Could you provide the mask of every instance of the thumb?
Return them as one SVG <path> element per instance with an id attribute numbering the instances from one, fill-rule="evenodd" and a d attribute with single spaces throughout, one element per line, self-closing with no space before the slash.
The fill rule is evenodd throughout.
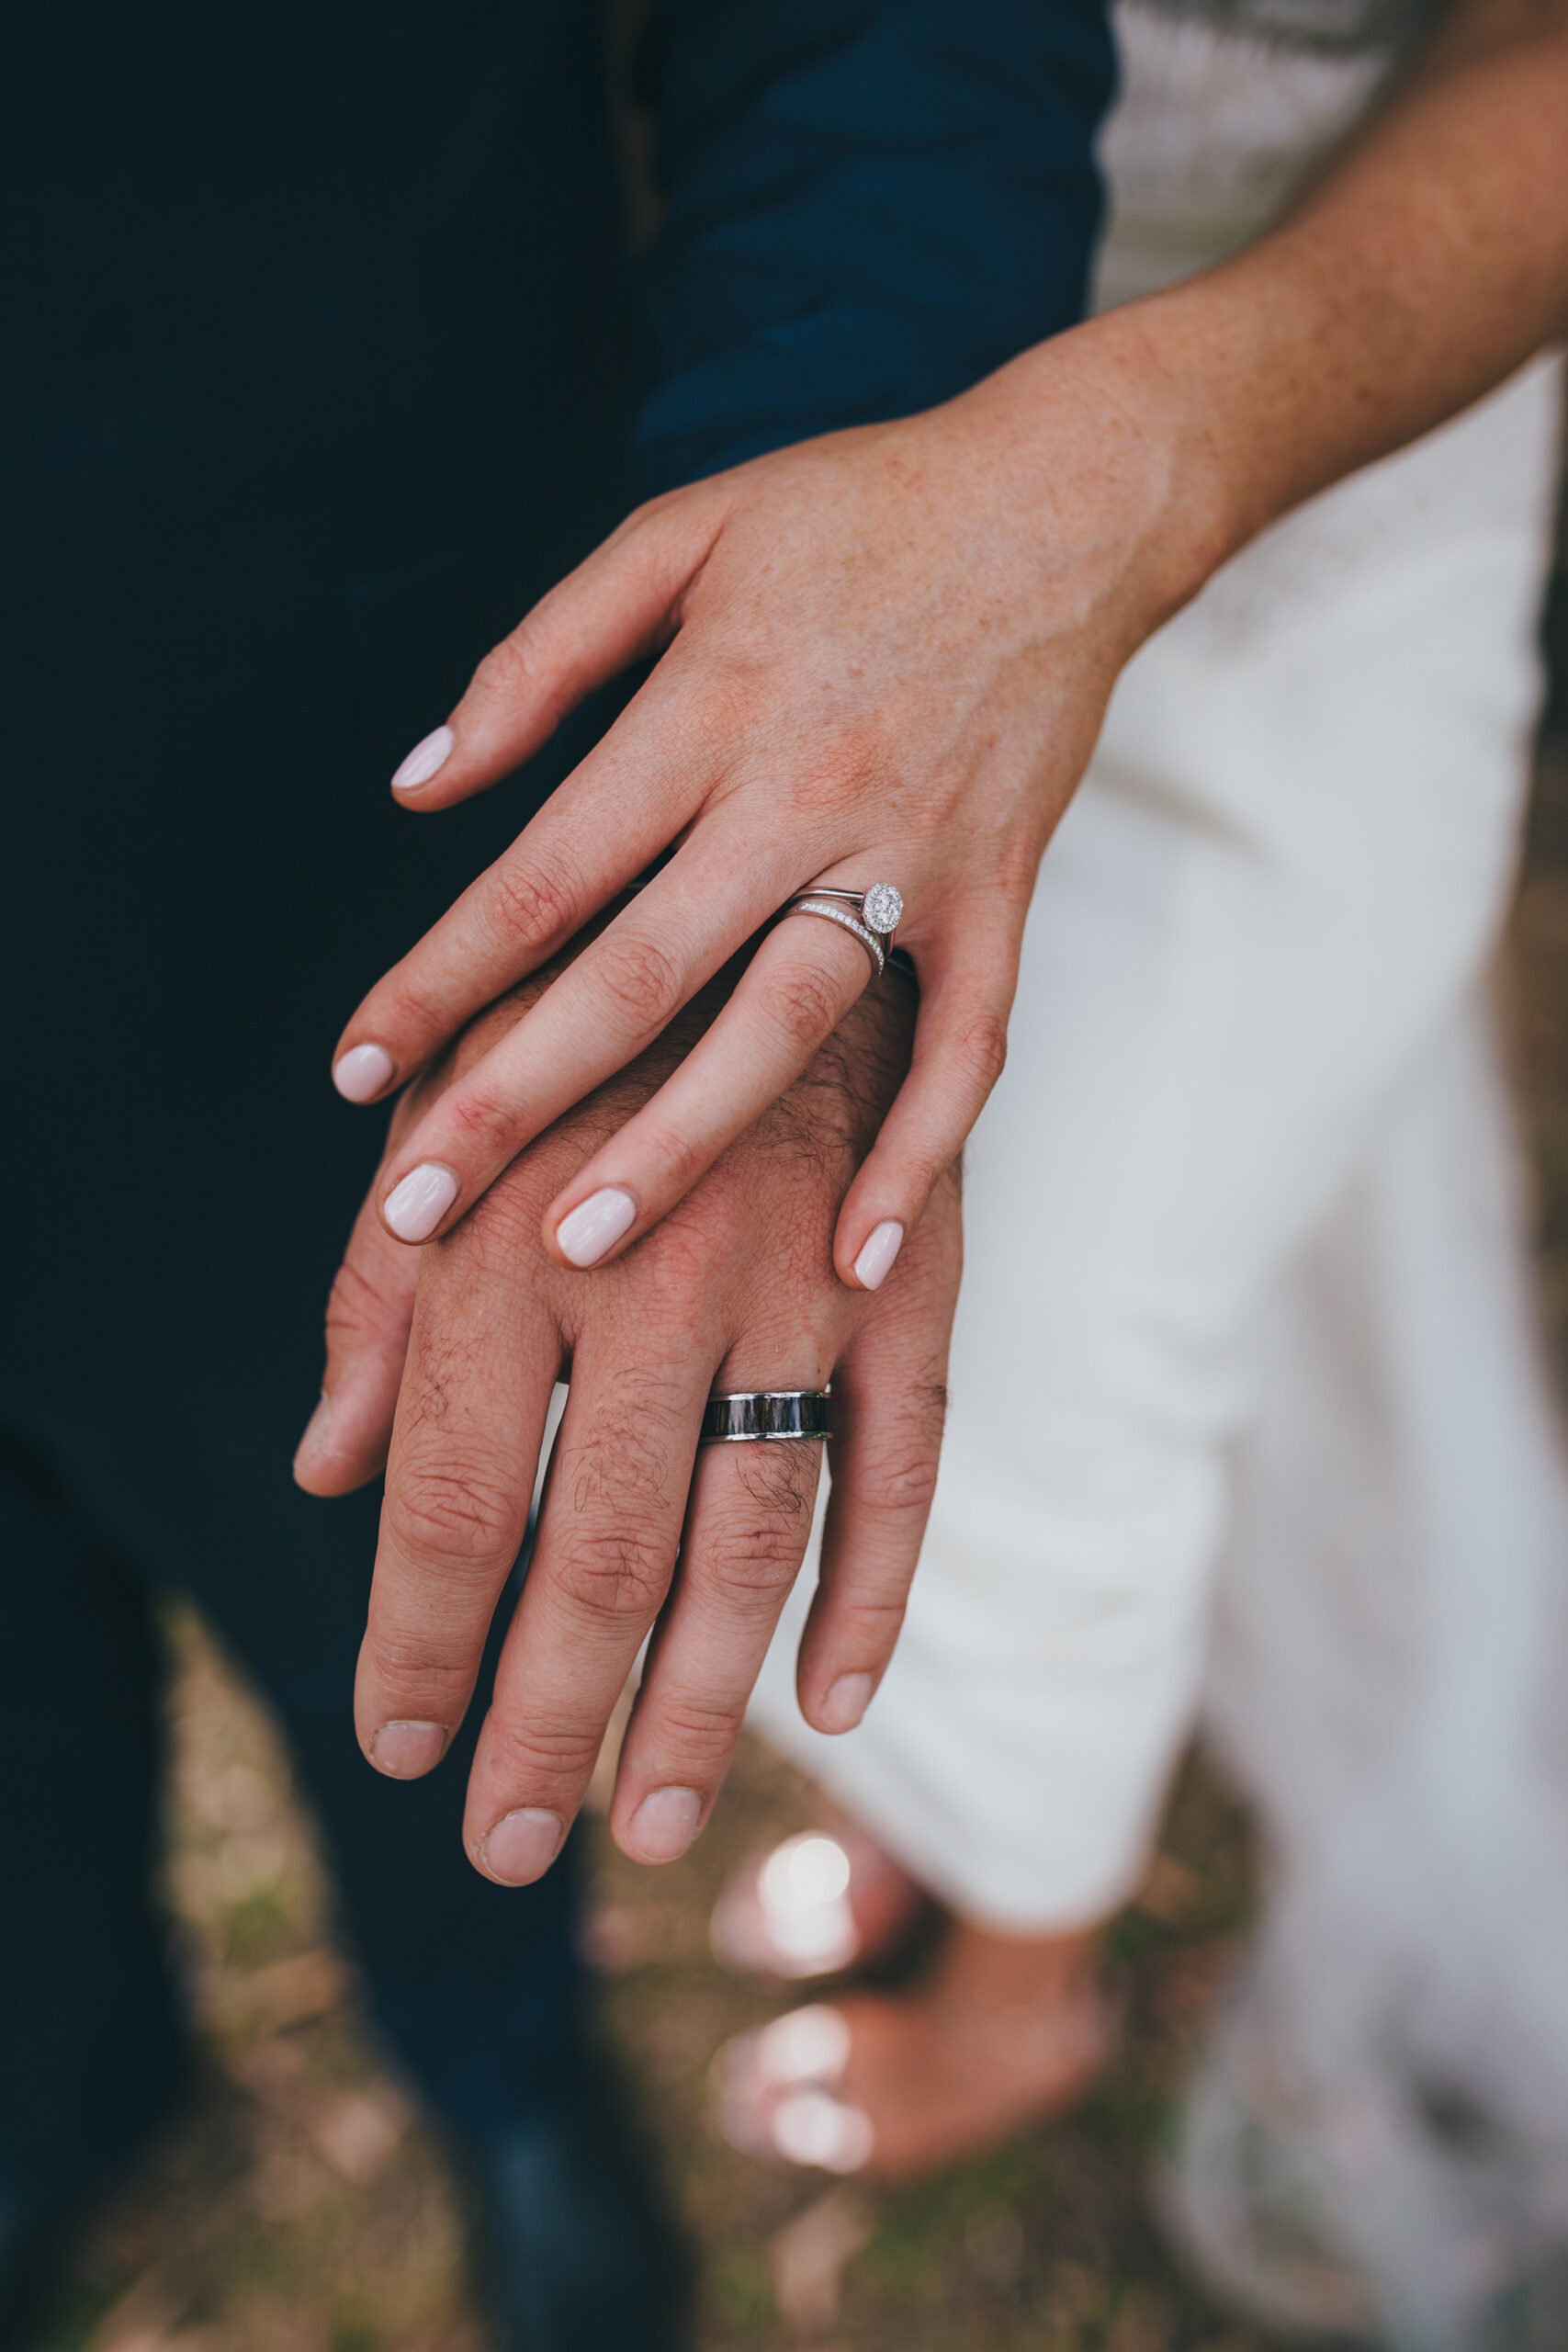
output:
<path id="1" fill-rule="evenodd" d="M 708 558 L 728 509 L 728 494 L 715 482 L 705 481 L 641 507 L 542 601 L 483 659 L 448 722 L 412 751 L 391 782 L 400 804 L 424 811 L 448 807 L 499 781 L 538 750 L 585 695 L 637 660 L 661 650 L 677 629 L 681 598 Z"/>
<path id="2" fill-rule="evenodd" d="M 347 1494 L 368 1481 L 385 1467 L 408 1344 L 422 1254 L 390 1239 L 376 1213 L 373 1195 L 362 1207 L 329 1299 L 326 1321 L 327 1356 L 321 1398 L 303 1435 L 293 1464 L 296 1482 L 308 1492 L 324 1498 Z"/>

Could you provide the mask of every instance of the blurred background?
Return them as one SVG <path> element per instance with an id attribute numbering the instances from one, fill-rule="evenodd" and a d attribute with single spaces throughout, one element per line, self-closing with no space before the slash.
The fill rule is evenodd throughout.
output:
<path id="1" fill-rule="evenodd" d="M 656 1872 L 634 1869 L 590 1823 L 597 1890 L 591 1935 L 609 1987 L 609 2019 L 705 2256 L 702 2351 L 925 2352 L 1265 2352 L 1277 2339 L 1220 2310 L 1165 2250 L 1146 2207 L 1187 2060 L 1246 1931 L 1257 1888 L 1257 1860 L 1243 1812 L 1201 1755 L 1184 1768 L 1155 1866 L 1115 1930 L 1112 1958 L 1128 2024 L 1122 2057 L 1077 2114 L 921 2188 L 891 2192 L 750 2165 L 719 2142 L 705 2118 L 706 2071 L 719 2043 L 771 2009 L 718 1972 L 707 1954 L 706 1919 L 722 1878 L 747 1851 L 807 1824 L 805 1792 L 778 1763 L 744 1747 L 709 1833 L 687 1861 Z M 480 2352 L 485 2339 L 466 2301 L 460 2199 L 439 2140 L 364 2030 L 352 1968 L 339 1950 L 312 1836 L 269 1723 L 197 1619 L 172 1609 L 168 1892 L 202 2035 L 204 2078 L 197 2099 L 107 2211 L 79 2256 L 72 2301 L 48 2352 Z M 1545 625 L 1553 684 L 1540 738 L 1530 834 L 1501 982 L 1539 1189 L 1538 1261 L 1543 1311 L 1560 1374 L 1568 1379 L 1568 589 L 1560 537 L 1558 571 Z"/>

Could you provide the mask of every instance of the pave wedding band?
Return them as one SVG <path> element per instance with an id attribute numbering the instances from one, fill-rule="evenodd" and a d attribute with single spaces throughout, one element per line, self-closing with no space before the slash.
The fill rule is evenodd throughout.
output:
<path id="1" fill-rule="evenodd" d="M 705 1409 L 700 1440 L 705 1443 L 796 1440 L 827 1440 L 832 1435 L 830 1393 L 821 1391 L 740 1392 L 710 1397 Z"/>
<path id="2" fill-rule="evenodd" d="M 901 894 L 891 883 L 876 883 L 864 891 L 816 887 L 795 896 L 784 908 L 785 915 L 808 914 L 834 922 L 858 940 L 870 957 L 875 977 L 883 975 L 894 935 L 904 910 Z"/>

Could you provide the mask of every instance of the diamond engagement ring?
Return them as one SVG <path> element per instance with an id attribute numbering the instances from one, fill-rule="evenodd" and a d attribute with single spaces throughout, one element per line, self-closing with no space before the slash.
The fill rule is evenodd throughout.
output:
<path id="1" fill-rule="evenodd" d="M 701 1433 L 703 1443 L 796 1440 L 826 1440 L 832 1435 L 830 1392 L 826 1391 L 739 1392 L 710 1397 L 705 1410 Z"/>
<path id="2" fill-rule="evenodd" d="M 796 895 L 785 907 L 785 914 L 810 914 L 833 922 L 851 933 L 867 951 L 876 977 L 881 977 L 904 907 L 900 891 L 890 883 L 879 882 L 863 891 L 817 887 Z"/>

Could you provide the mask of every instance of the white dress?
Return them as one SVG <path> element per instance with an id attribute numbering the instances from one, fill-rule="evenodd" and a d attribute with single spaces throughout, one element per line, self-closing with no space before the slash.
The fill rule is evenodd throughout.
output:
<path id="1" fill-rule="evenodd" d="M 1273 2315 L 1339 2324 L 1367 2314 L 1421 2352 L 1479 2341 L 1477 2312 L 1568 2199 L 1568 1826 L 1540 1744 L 1568 1582 L 1568 1512 L 1519 1272 L 1511 1152 L 1483 1000 L 1512 880 L 1540 681 L 1534 630 L 1549 553 L 1562 376 L 1548 358 L 1434 435 L 1323 494 L 1255 542 L 1128 665 L 1088 776 L 1046 858 L 1029 928 L 1007 1072 L 966 1156 L 966 1262 L 940 1489 L 897 1656 L 862 1727 L 837 1741 L 809 1732 L 793 1702 L 793 1656 L 808 1592 L 796 1596 L 759 1689 L 750 1721 L 957 1909 L 999 1928 L 1043 1932 L 1103 1917 L 1139 1881 L 1171 1768 L 1208 1689 L 1210 1715 L 1272 1830 L 1279 1880 L 1271 1921 L 1194 2093 L 1171 2202 L 1213 2267 Z M 1250 0 L 1225 18 L 1136 3 L 1119 11 L 1125 87 L 1105 144 L 1115 209 L 1101 277 L 1107 301 L 1167 285 L 1247 239 L 1363 107 L 1416 26 L 1322 0 Z M 1427 2125 L 1428 2091 L 1502 2120 L 1485 2156 Z"/>

